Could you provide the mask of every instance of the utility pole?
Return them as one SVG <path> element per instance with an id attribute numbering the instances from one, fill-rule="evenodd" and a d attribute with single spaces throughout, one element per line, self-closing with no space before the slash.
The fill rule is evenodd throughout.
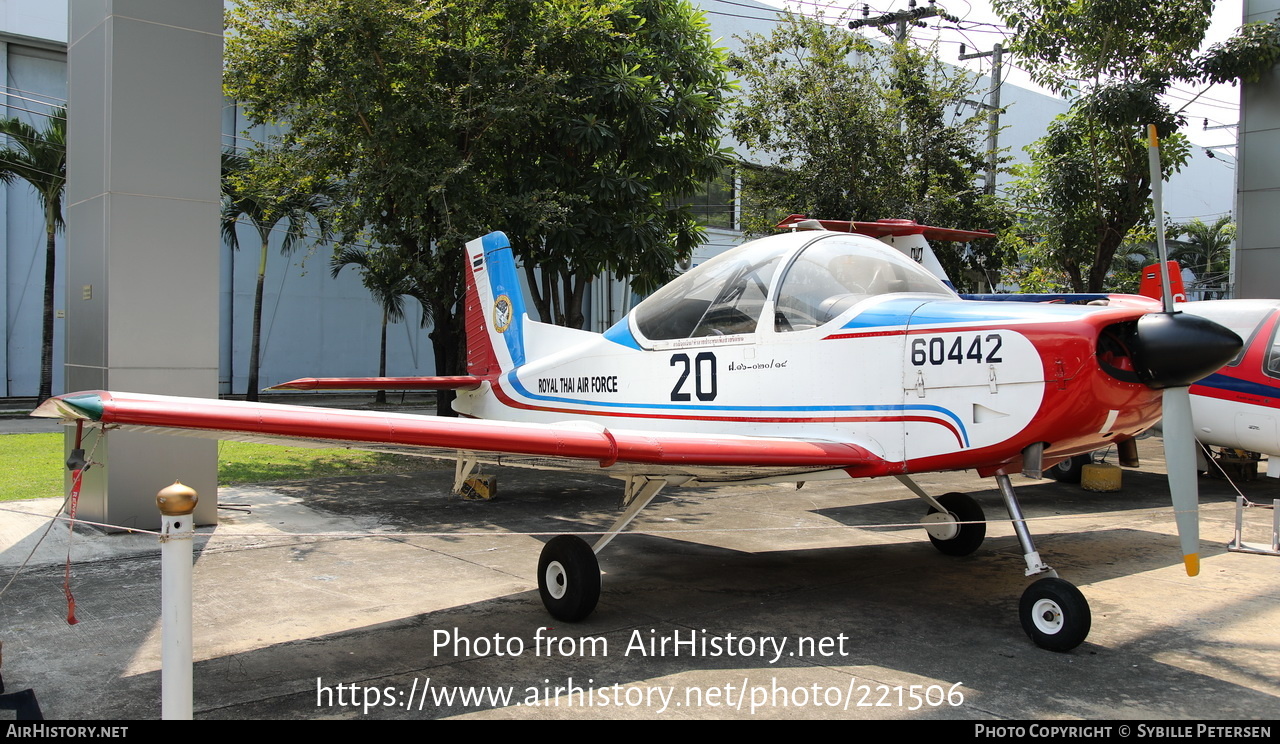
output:
<path id="1" fill-rule="evenodd" d="M 979 105 L 988 111 L 988 163 L 984 190 L 987 195 L 994 195 L 996 185 L 999 120 L 1001 111 L 1000 97 L 1003 45 L 997 42 L 991 51 L 966 54 L 966 45 L 961 45 L 959 59 L 964 60 L 992 56 L 992 70 L 990 78 L 989 103 Z"/>
<path id="2" fill-rule="evenodd" d="M 988 134 L 987 170 L 984 188 L 985 193 L 991 195 L 995 193 L 997 166 L 998 139 L 1003 46 L 997 43 L 992 51 L 965 55 L 965 45 L 961 46 L 961 60 L 987 56 L 993 56 L 993 67 L 988 104 L 975 104 L 989 112 Z M 863 19 L 848 22 L 850 30 L 871 26 L 883 28 L 894 24 L 894 38 L 896 43 L 905 43 L 907 36 L 907 24 L 911 23 L 918 26 L 925 26 L 923 18 L 940 17 L 953 23 L 959 23 L 960 19 L 937 7 L 934 0 L 929 0 L 929 7 L 918 8 L 915 0 L 909 0 L 908 9 L 884 14 L 871 19 L 869 5 L 863 4 Z"/>
<path id="3" fill-rule="evenodd" d="M 908 23 L 919 26 L 924 26 L 923 19 L 933 17 L 940 17 L 957 24 L 959 19 L 947 13 L 935 5 L 936 0 L 929 0 L 928 8 L 917 8 L 916 0 L 909 0 L 909 6 L 907 10 L 883 14 L 875 18 L 870 18 L 870 12 L 869 5 L 863 4 L 863 19 L 850 21 L 847 26 L 852 29 L 870 26 L 882 28 L 889 25 L 895 25 L 894 38 L 897 43 L 905 43 Z"/>

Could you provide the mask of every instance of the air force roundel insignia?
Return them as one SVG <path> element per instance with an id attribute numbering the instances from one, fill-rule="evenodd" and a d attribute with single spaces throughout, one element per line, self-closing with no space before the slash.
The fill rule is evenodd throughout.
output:
<path id="1" fill-rule="evenodd" d="M 497 297 L 494 302 L 493 310 L 494 326 L 496 331 L 500 333 L 505 332 L 512 322 L 513 312 L 513 308 L 510 298 L 505 294 Z"/>

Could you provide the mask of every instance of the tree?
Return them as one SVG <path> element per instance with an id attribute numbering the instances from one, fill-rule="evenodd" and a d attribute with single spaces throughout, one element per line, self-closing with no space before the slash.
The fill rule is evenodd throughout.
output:
<path id="1" fill-rule="evenodd" d="M 743 171 L 743 210 L 747 231 L 761 234 L 793 211 L 817 217 L 863 220 L 906 218 L 939 227 L 1001 229 L 1010 222 L 1009 214 L 995 198 L 984 194 L 977 180 L 986 168 L 985 146 L 980 143 L 987 115 L 977 111 L 958 119 L 951 114 L 971 92 L 972 78 L 945 67 L 929 53 L 904 44 L 879 45 L 819 19 L 791 14 L 780 19 L 771 35 L 747 37 L 739 61 L 746 90 L 733 111 L 731 129 L 736 138 L 764 159 L 763 164 Z M 950 277 L 963 281 L 966 268 L 987 274 L 1001 265 L 1002 252 L 994 245 L 964 254 L 949 246 L 937 252 Z"/>
<path id="2" fill-rule="evenodd" d="M 389 322 L 394 323 L 404 319 L 404 295 L 414 295 L 417 291 L 414 281 L 402 262 L 385 250 L 360 248 L 346 245 L 336 252 L 331 260 L 331 276 L 336 279 L 342 269 L 351 264 L 358 268 L 363 286 L 368 290 L 382 311 L 378 376 L 385 377 L 387 373 L 387 327 Z M 386 390 L 378 390 L 374 402 L 381 404 L 386 404 Z"/>
<path id="3" fill-rule="evenodd" d="M 518 0 L 442 0 L 428 4 L 398 0 L 260 0 L 239 3 L 227 15 L 225 86 L 228 93 L 242 102 L 251 121 L 286 127 L 279 139 L 296 175 L 339 184 L 334 215 L 341 241 L 360 234 L 375 245 L 390 246 L 413 265 L 434 322 L 431 334 L 437 374 L 460 372 L 464 339 L 459 301 L 462 295 L 462 243 L 500 223 L 503 207 L 516 210 L 515 203 L 501 204 L 502 195 L 493 191 L 497 163 L 531 122 L 527 112 L 541 110 L 549 81 L 536 69 L 524 69 L 540 35 L 572 32 L 569 20 L 549 11 L 549 5 Z M 448 395 L 438 396 L 438 413 L 449 414 Z"/>
<path id="4" fill-rule="evenodd" d="M 1032 148 L 1030 165 L 1017 171 L 1022 175 L 1009 189 L 1023 216 L 1019 228 L 1025 243 L 1039 246 L 1035 254 L 1021 253 L 1023 260 L 1045 261 L 1065 275 L 1071 292 L 1098 292 L 1112 287 L 1108 279 L 1116 252 L 1125 241 L 1133 239 L 1134 229 L 1147 226 L 1152 218 L 1150 198 L 1151 186 L 1147 144 L 1135 122 L 1144 120 L 1157 125 L 1161 138 L 1160 155 L 1165 176 L 1181 168 L 1190 154 L 1187 139 L 1175 134 L 1178 123 L 1149 88 L 1146 92 L 1120 91 L 1123 102 L 1110 112 L 1099 111 L 1084 98 L 1050 125 L 1048 134 Z"/>
<path id="5" fill-rule="evenodd" d="M 562 280 L 566 271 L 585 274 L 603 266 L 616 271 L 640 271 L 665 258 L 632 257 L 633 248 L 654 244 L 648 233 L 668 236 L 686 223 L 655 217 L 632 192 L 652 191 L 651 205 L 667 203 L 681 184 L 641 179 L 646 156 L 675 171 L 660 146 L 694 134 L 681 124 L 706 97 L 682 92 L 683 72 L 652 66 L 652 59 L 626 51 L 645 40 L 650 23 L 657 24 L 654 38 L 677 48 L 682 41 L 664 37 L 698 29 L 664 25 L 662 13 L 688 12 L 688 6 L 675 0 L 443 0 L 427 3 L 398 0 L 258 0 L 240 3 L 228 13 L 225 84 L 228 93 L 244 103 L 251 121 L 287 126 L 280 139 L 297 173 L 342 185 L 335 225 L 347 237 L 364 233 L 376 245 L 391 246 L 412 265 L 433 319 L 432 338 L 437 374 L 459 373 L 465 355 L 462 316 L 462 243 L 496 227 L 508 228 L 529 262 L 547 261 Z M 636 127 L 657 140 L 626 136 L 615 153 L 606 151 L 613 129 L 658 114 L 670 127 Z M 588 101 L 611 102 L 620 112 L 629 96 L 653 110 L 634 107 L 626 120 L 615 121 L 589 110 Z M 604 193 L 616 193 L 623 203 L 643 206 L 616 213 L 612 203 L 588 204 Z M 635 98 L 637 91 L 673 90 L 681 94 Z M 581 259 L 558 254 L 567 247 L 588 254 Z M 449 413 L 448 395 L 439 396 L 438 412 Z M 576 283 L 569 296 L 582 294 Z"/>
<path id="6" fill-rule="evenodd" d="M 329 235 L 328 200 L 324 195 L 325 187 L 316 187 L 306 179 L 283 180 L 272 167 L 270 152 L 260 152 L 251 157 L 225 151 L 222 160 L 222 190 L 221 231 L 225 240 L 235 251 L 239 249 L 237 227 L 242 217 L 254 228 L 261 242 L 252 320 L 252 337 L 245 400 L 258 401 L 263 297 L 270 238 L 283 224 L 280 253 L 289 257 L 304 238 L 309 237 L 306 229 L 313 219 L 320 230 L 316 236 L 322 243 Z"/>
<path id="7" fill-rule="evenodd" d="M 40 374 L 37 396 L 40 402 L 52 396 L 54 312 L 56 269 L 56 233 L 63 229 L 62 202 L 66 184 L 66 108 L 58 108 L 51 113 L 44 128 L 39 130 L 15 117 L 0 119 L 0 133 L 8 136 L 14 144 L 0 149 L 0 181 L 11 183 L 15 180 L 26 181 L 35 191 L 44 215 L 46 239 Z"/>
<path id="8" fill-rule="evenodd" d="M 617 4 L 596 27 L 580 30 L 570 42 L 539 46 L 538 67 L 552 74 L 552 93 L 541 120 L 505 161 L 512 192 L 542 195 L 542 210 L 507 211 L 503 222 L 523 263 L 536 307 L 545 321 L 581 328 L 585 290 L 594 277 L 607 272 L 619 279 L 629 278 L 635 291 L 647 294 L 668 280 L 676 263 L 685 260 L 704 237 L 686 199 L 724 171 L 731 161 L 720 145 L 720 112 L 732 83 L 724 52 L 714 47 L 702 16 L 681 0 L 634 0 Z M 557 214 L 547 215 L 550 203 L 556 204 Z"/>
<path id="9" fill-rule="evenodd" d="M 1070 111 L 1057 119 L 1032 151 L 1032 164 L 1016 187 L 1026 220 L 1027 240 L 1045 244 L 1042 253 L 1069 277 L 1073 290 L 1093 292 L 1105 289 L 1115 252 L 1135 227 L 1152 219 L 1149 204 L 1151 186 L 1144 141 L 1146 124 L 1156 124 L 1161 138 L 1162 178 L 1181 168 L 1190 153 L 1185 139 L 1177 132 L 1185 123 L 1180 111 L 1171 110 L 1162 95 L 1175 83 L 1206 84 L 1256 79 L 1280 60 L 1280 28 L 1268 23 L 1247 25 L 1230 40 L 1199 53 L 1213 6 L 1213 0 L 1153 3 L 1136 0 L 1083 0 L 1067 3 L 1051 0 L 995 0 L 994 6 L 1015 33 L 1012 48 L 1037 82 L 1074 99 Z"/>
<path id="10" fill-rule="evenodd" d="M 1197 218 L 1175 226 L 1169 231 L 1170 237 L 1180 239 L 1177 245 L 1170 250 L 1170 257 L 1195 272 L 1199 283 L 1222 283 L 1230 269 L 1231 248 L 1236 237 L 1236 227 L 1229 213 L 1220 217 L 1210 225 Z"/>

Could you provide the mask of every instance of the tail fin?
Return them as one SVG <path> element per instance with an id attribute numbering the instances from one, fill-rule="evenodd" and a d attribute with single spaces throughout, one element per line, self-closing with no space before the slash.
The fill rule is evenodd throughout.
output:
<path id="1" fill-rule="evenodd" d="M 950 280 L 923 232 L 906 235 L 885 235 L 878 239 L 891 246 L 920 264 L 948 287 L 954 290 L 955 286 Z"/>
<path id="2" fill-rule="evenodd" d="M 527 320 L 526 308 L 513 253 L 505 233 L 495 231 L 466 244 L 467 274 L 465 301 L 465 324 L 468 347 L 467 358 L 468 374 L 491 378 L 525 363 L 524 326 Z"/>
<path id="3" fill-rule="evenodd" d="M 1162 298 L 1161 278 L 1159 272 L 1160 264 L 1157 263 L 1144 267 L 1139 291 L 1141 295 L 1159 300 Z M 1168 275 L 1171 292 L 1175 302 L 1183 302 L 1187 301 L 1180 265 L 1177 261 L 1170 260 L 1165 263 L 1165 269 Z"/>

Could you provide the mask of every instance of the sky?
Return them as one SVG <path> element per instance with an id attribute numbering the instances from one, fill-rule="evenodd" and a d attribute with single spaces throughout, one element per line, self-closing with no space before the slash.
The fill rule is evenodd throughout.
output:
<path id="1" fill-rule="evenodd" d="M 989 72 L 990 57 L 962 62 L 958 59 L 961 44 L 967 45 L 967 52 L 990 50 L 993 44 L 1007 37 L 1008 32 L 991 9 L 989 0 L 939 0 L 937 5 L 962 20 L 961 29 L 948 22 L 929 18 L 927 28 L 914 28 L 910 35 L 919 42 L 926 43 L 937 40 L 943 61 L 965 66 L 984 75 Z M 1202 89 L 1182 85 L 1172 88 L 1168 103 L 1176 109 L 1185 105 L 1188 124 L 1184 131 L 1195 145 L 1204 147 L 1227 146 L 1214 151 L 1234 163 L 1235 127 L 1203 129 L 1206 118 L 1210 128 L 1238 123 L 1239 88 L 1228 85 L 1214 86 L 1193 102 L 1189 103 Z M 1242 23 L 1242 0 L 1218 0 L 1210 30 L 1206 39 L 1206 46 L 1228 38 Z M 855 8 L 857 17 L 861 16 L 862 2 L 823 2 L 819 0 L 759 0 L 766 4 L 781 8 L 812 10 L 822 9 L 829 16 L 849 7 Z M 1020 67 L 1017 58 L 1005 55 L 1004 79 L 1011 84 L 1039 90 Z M 907 9 L 907 0 L 868 0 L 872 16 Z M 918 0 L 922 7 L 927 0 Z"/>

